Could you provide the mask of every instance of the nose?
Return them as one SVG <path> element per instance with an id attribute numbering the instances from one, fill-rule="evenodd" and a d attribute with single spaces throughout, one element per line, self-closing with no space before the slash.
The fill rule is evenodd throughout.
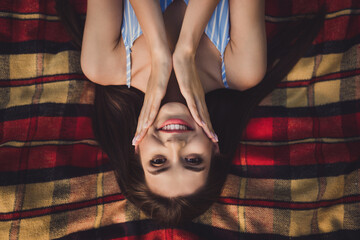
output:
<path id="1" fill-rule="evenodd" d="M 181 163 L 180 158 L 180 154 L 183 148 L 185 147 L 186 143 L 185 139 L 174 138 L 170 138 L 166 140 L 165 145 L 170 151 L 173 167 L 174 169 L 178 169 L 180 167 Z"/>
<path id="2" fill-rule="evenodd" d="M 186 139 L 180 138 L 170 137 L 172 138 L 167 139 L 166 143 L 175 147 L 175 146 L 179 148 L 183 148 L 186 144 Z"/>

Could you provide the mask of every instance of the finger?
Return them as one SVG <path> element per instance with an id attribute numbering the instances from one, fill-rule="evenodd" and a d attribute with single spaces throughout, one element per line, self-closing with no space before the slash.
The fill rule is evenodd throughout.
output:
<path id="1" fill-rule="evenodd" d="M 212 140 L 210 141 L 217 142 L 217 138 L 215 134 L 211 129 L 207 123 L 205 121 L 204 124 L 202 127 L 202 128 L 207 136 Z"/>
<path id="2" fill-rule="evenodd" d="M 147 123 L 148 126 L 146 127 L 150 127 L 154 122 L 157 115 L 159 111 L 161 100 L 157 100 L 153 105 L 152 103 L 151 110 L 149 113 Z"/>
<path id="3" fill-rule="evenodd" d="M 144 121 L 147 107 L 147 100 L 144 100 L 143 106 L 140 113 L 138 120 L 137 128 L 133 139 L 132 141 L 132 145 L 135 145 L 137 142 L 139 138 L 140 133 L 143 125 L 144 125 Z"/>
<path id="4" fill-rule="evenodd" d="M 145 121 L 143 117 L 141 121 L 142 122 L 140 122 L 138 127 L 134 138 L 132 142 L 133 145 L 136 145 L 142 140 L 146 133 L 146 130 L 149 128 L 144 128 L 145 123 L 146 125 L 146 119 Z"/>
<path id="5" fill-rule="evenodd" d="M 197 104 L 194 102 L 192 103 L 188 103 L 188 106 L 191 114 L 198 125 L 202 127 L 206 135 L 214 142 L 218 142 L 218 138 L 216 134 L 213 131 L 211 125 L 210 119 L 209 117 L 205 118 L 206 114 L 203 113 L 202 116 L 199 114 L 199 108 L 201 108 L 201 104 Z"/>
<path id="6" fill-rule="evenodd" d="M 143 123 L 140 130 L 141 130 L 144 128 L 149 128 L 153 123 L 157 115 L 159 110 L 162 97 L 156 96 L 158 97 L 154 97 L 149 101 L 148 102 L 147 107 L 144 114 Z"/>
<path id="7" fill-rule="evenodd" d="M 139 138 L 140 132 L 141 127 L 140 129 L 141 123 L 140 124 L 141 119 L 140 121 L 139 119 L 138 124 L 133 140 L 132 138 L 132 144 L 134 147 L 137 143 Z"/>
<path id="8" fill-rule="evenodd" d="M 200 111 L 200 116 L 203 120 L 205 123 L 203 127 L 204 131 L 210 139 L 214 142 L 218 142 L 218 138 L 213 129 L 212 126 L 209 114 L 207 108 L 206 103 L 201 101 L 198 101 L 197 104 L 199 113 Z"/>
<path id="9" fill-rule="evenodd" d="M 214 131 L 209 128 L 205 130 L 206 133 L 211 140 L 215 143 L 219 142 L 218 141 L 218 137 Z"/>
<path id="10" fill-rule="evenodd" d="M 134 146 L 138 144 L 139 144 L 139 143 L 144 137 L 148 129 L 149 128 L 139 128 L 139 132 L 138 130 L 136 134 L 135 135 L 135 136 L 132 141 L 132 145 L 134 145 Z"/>
<path id="11" fill-rule="evenodd" d="M 144 115 L 144 117 L 141 124 L 139 128 L 139 132 L 136 138 L 135 145 L 139 143 L 145 136 L 148 130 L 153 123 L 157 114 L 158 110 L 158 109 L 157 105 L 150 105 L 152 106 L 147 108 L 149 109 L 150 107 L 150 111 L 148 110 Z"/>
<path id="12" fill-rule="evenodd" d="M 146 127 L 145 129 L 141 130 L 138 135 L 134 138 L 133 143 L 134 146 L 138 145 L 144 137 L 147 131 Z"/>
<path id="13" fill-rule="evenodd" d="M 134 140 L 138 135 L 140 131 L 140 128 L 142 120 L 142 116 L 141 113 L 138 119 L 137 127 L 135 133 L 133 141 L 134 141 Z"/>
<path id="14" fill-rule="evenodd" d="M 139 133 L 141 130 L 141 128 L 144 123 L 145 116 L 147 109 L 146 111 L 147 107 L 147 101 L 145 100 L 142 107 L 138 120 L 137 128 L 136 133 L 135 135 L 139 134 Z"/>
<path id="15" fill-rule="evenodd" d="M 137 132 L 133 141 L 133 145 L 135 145 L 139 143 L 144 137 L 149 128 L 153 123 L 160 107 L 161 99 L 157 98 L 149 101 L 146 101 L 146 105 L 145 103 L 143 109 L 144 110 L 138 125 Z"/>
<path id="16" fill-rule="evenodd" d="M 198 111 L 197 106 L 194 99 L 193 98 L 188 96 L 186 98 L 184 95 L 184 97 L 186 101 L 190 112 L 192 116 L 195 121 L 199 126 L 203 127 L 205 123 L 201 117 Z"/>
<path id="17" fill-rule="evenodd" d="M 211 140 L 215 142 L 217 141 L 217 137 L 216 136 L 213 132 L 214 131 L 210 130 L 209 125 L 211 128 L 211 123 L 208 116 L 208 118 L 205 117 L 206 115 L 203 110 L 199 110 L 203 108 L 200 106 L 202 106 L 201 102 L 199 99 L 196 103 L 194 99 L 189 97 L 189 95 L 187 95 L 185 99 L 187 100 L 188 106 L 191 114 L 197 124 L 202 127 L 205 133 Z M 199 113 L 200 111 L 203 113 L 202 116 Z M 205 103 L 206 113 L 207 111 L 206 105 Z"/>

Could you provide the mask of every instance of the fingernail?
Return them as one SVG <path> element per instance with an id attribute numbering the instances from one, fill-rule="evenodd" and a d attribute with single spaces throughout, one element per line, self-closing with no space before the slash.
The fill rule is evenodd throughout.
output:
<path id="1" fill-rule="evenodd" d="M 138 135 L 134 137 L 132 141 L 132 145 L 135 146 L 137 139 L 138 139 Z"/>
<path id="2" fill-rule="evenodd" d="M 207 124 L 203 121 L 201 121 L 203 127 L 204 126 Z"/>
<path id="3" fill-rule="evenodd" d="M 212 135 L 214 138 L 217 143 L 218 141 L 218 136 L 214 133 L 212 133 Z"/>

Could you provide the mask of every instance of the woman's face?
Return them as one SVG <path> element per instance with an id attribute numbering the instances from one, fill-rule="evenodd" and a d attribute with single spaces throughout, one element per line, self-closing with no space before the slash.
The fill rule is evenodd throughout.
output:
<path id="1" fill-rule="evenodd" d="M 214 152 L 218 151 L 218 146 L 211 141 L 193 119 L 188 109 L 184 104 L 175 102 L 164 104 L 160 109 L 157 117 L 145 136 L 138 145 L 136 150 L 140 156 L 141 161 L 144 171 L 147 184 L 151 191 L 161 196 L 168 197 L 186 196 L 195 192 L 205 184 L 209 172 L 211 159 Z"/>

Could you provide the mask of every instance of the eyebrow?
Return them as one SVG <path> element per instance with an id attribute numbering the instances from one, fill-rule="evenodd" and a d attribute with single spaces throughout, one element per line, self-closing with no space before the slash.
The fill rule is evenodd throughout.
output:
<path id="1" fill-rule="evenodd" d="M 155 175 L 157 175 L 168 170 L 171 167 L 166 167 L 159 169 L 151 171 L 152 170 L 148 170 L 149 173 Z M 195 172 L 200 172 L 205 170 L 205 167 L 198 167 L 188 166 L 184 166 L 184 168 Z"/>

